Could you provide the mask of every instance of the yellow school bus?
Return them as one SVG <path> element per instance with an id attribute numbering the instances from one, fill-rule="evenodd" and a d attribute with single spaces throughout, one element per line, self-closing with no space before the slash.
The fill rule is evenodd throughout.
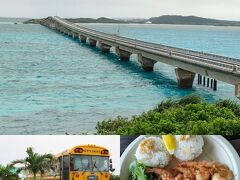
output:
<path id="1" fill-rule="evenodd" d="M 110 155 L 109 150 L 103 147 L 95 145 L 79 145 L 65 151 L 56 155 L 56 157 L 58 160 L 58 167 L 60 176 L 59 177 L 60 180 L 109 180 L 111 173 L 116 169 L 113 169 L 112 164 L 112 160 L 110 159 Z"/>

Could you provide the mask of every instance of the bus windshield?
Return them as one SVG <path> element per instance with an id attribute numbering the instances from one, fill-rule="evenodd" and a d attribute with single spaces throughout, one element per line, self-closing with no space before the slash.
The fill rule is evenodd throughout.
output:
<path id="1" fill-rule="evenodd" d="M 99 156 L 94 156 L 76 155 L 72 155 L 71 158 L 71 170 L 74 171 L 81 171 L 98 172 L 108 172 L 109 170 L 109 157 Z"/>

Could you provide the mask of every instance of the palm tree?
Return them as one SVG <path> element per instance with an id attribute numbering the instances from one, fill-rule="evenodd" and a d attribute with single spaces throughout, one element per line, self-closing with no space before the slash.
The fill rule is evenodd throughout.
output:
<path id="1" fill-rule="evenodd" d="M 24 159 L 16 160 L 12 162 L 13 165 L 20 164 L 24 165 L 23 166 L 19 168 L 18 172 L 25 171 L 32 173 L 34 177 L 34 180 L 36 180 L 36 176 L 39 172 L 41 175 L 48 171 L 52 169 L 53 171 L 54 167 L 54 158 L 52 154 L 45 154 L 41 155 L 33 151 L 33 148 L 29 147 L 26 151 L 27 153 L 27 157 Z"/>
<path id="2" fill-rule="evenodd" d="M 5 166 L 0 165 L 0 180 L 18 180 L 19 178 L 19 177 L 14 166 L 13 165 L 9 165 Z"/>

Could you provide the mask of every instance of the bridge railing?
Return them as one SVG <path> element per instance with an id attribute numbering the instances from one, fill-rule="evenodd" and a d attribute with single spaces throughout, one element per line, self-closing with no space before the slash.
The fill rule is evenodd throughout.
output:
<path id="1" fill-rule="evenodd" d="M 128 40 L 137 43 L 142 43 L 152 45 L 155 47 L 160 47 L 166 49 L 164 50 L 173 51 L 175 50 L 180 51 L 189 54 L 194 55 L 198 55 L 202 57 L 204 56 L 210 58 L 215 58 L 217 60 L 227 61 L 231 61 L 240 65 L 240 60 L 236 58 L 226 57 L 227 56 L 216 55 L 211 53 L 201 52 L 193 50 L 191 50 L 180 48 L 170 46 L 166 45 L 160 44 L 149 42 L 147 42 L 139 40 L 135 40 L 125 37 L 119 37 L 122 39 Z M 115 37 L 117 36 L 115 35 L 110 34 L 102 32 L 101 32 L 87 28 L 81 26 L 75 25 L 78 26 L 78 27 L 92 32 L 101 33 L 107 35 L 111 35 Z"/>
<path id="2" fill-rule="evenodd" d="M 186 49 L 174 47 L 166 45 L 160 44 L 149 42 L 147 42 L 139 40 L 135 40 L 125 37 L 121 37 L 119 38 L 131 41 L 135 41 L 133 42 L 137 43 L 151 44 L 155 47 L 160 47 L 170 51 L 176 50 L 184 52 L 189 54 L 203 56 L 211 58 L 216 58 L 220 60 L 229 61 L 233 61 L 234 63 L 238 63 L 240 66 L 240 60 L 236 58 L 229 57 L 213 54 L 211 53 L 201 52 L 193 50 Z M 106 33 L 102 32 L 101 32 L 80 26 L 76 25 L 77 26 L 80 28 L 93 32 L 104 34 L 109 36 L 110 35 L 116 37 L 116 35 Z M 73 23 L 72 23 L 73 25 L 75 24 Z"/>
<path id="3" fill-rule="evenodd" d="M 147 47 L 147 48 L 156 50 L 161 51 L 165 54 L 166 52 L 168 55 L 182 57 L 186 59 L 193 60 L 194 62 L 201 63 L 209 64 L 215 67 L 218 66 L 222 68 L 228 69 L 230 71 L 236 72 L 240 72 L 240 60 L 238 59 L 216 55 L 208 53 L 201 52 L 179 48 L 169 46 L 160 44 L 146 42 L 139 40 L 134 40 L 129 38 L 123 37 L 121 37 L 114 35 L 90 29 L 80 26 L 77 25 L 73 23 L 70 23 L 67 21 L 57 17 L 58 18 L 53 18 L 59 22 L 57 23 L 61 22 L 68 26 L 69 29 L 73 31 L 77 31 L 79 33 L 84 32 L 94 36 L 103 38 L 117 42 L 122 42 L 132 44 L 134 44 L 136 48 L 136 46 L 143 47 Z"/>
<path id="4" fill-rule="evenodd" d="M 190 54 L 194 55 L 198 54 L 198 55 L 207 57 L 211 58 L 215 58 L 223 60 L 233 61 L 234 63 L 238 63 L 240 66 L 240 59 L 228 57 L 219 55 L 212 54 L 210 53 L 202 52 L 191 50 L 181 48 L 173 47 L 165 45 L 161 45 L 169 48 L 169 50 L 173 49 L 184 52 Z"/>
<path id="5" fill-rule="evenodd" d="M 229 64 L 221 62 L 217 62 L 212 60 L 200 58 L 198 57 L 193 57 L 189 58 L 189 56 L 183 54 L 181 55 L 177 54 L 179 53 L 174 53 L 171 55 L 173 55 L 186 58 L 190 60 L 191 62 L 192 60 L 195 61 L 195 62 L 200 64 L 204 63 L 208 65 L 208 66 L 210 65 L 215 67 L 218 66 L 225 69 L 230 71 L 235 72 L 239 71 L 240 73 L 240 67 L 236 65 Z"/>

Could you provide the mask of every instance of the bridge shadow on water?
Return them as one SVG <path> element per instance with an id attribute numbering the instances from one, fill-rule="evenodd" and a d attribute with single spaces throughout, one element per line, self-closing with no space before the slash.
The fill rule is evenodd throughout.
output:
<path id="1" fill-rule="evenodd" d="M 179 88 L 176 81 L 163 74 L 161 71 L 162 67 L 161 68 L 162 63 L 158 63 L 157 67 L 154 67 L 154 71 L 152 72 L 147 72 L 142 69 L 140 65 L 137 61 L 137 59 L 134 54 L 130 57 L 130 61 L 121 61 L 117 54 L 111 49 L 110 53 L 103 53 L 99 47 L 91 47 L 88 43 L 81 43 L 79 39 L 77 38 L 75 39 L 70 36 L 59 33 L 61 35 L 65 37 L 66 39 L 66 37 L 74 42 L 79 44 L 82 48 L 85 48 L 95 53 L 110 62 L 111 62 L 124 69 L 124 71 L 128 72 L 129 74 L 133 74 L 138 76 L 141 78 L 149 80 L 149 82 L 153 85 L 163 93 L 165 97 L 169 98 L 180 97 L 185 96 L 191 94 L 195 94 L 200 95 L 195 86 L 191 89 L 183 89 Z M 210 92 L 205 94 L 201 94 L 201 96 L 205 96 L 203 98 L 209 101 L 214 101 L 215 99 Z M 173 69 L 172 70 L 173 72 L 169 75 L 174 77 L 175 80 L 176 76 Z M 170 65 L 168 68 L 171 69 Z M 165 63 L 164 66 L 166 67 Z"/>

